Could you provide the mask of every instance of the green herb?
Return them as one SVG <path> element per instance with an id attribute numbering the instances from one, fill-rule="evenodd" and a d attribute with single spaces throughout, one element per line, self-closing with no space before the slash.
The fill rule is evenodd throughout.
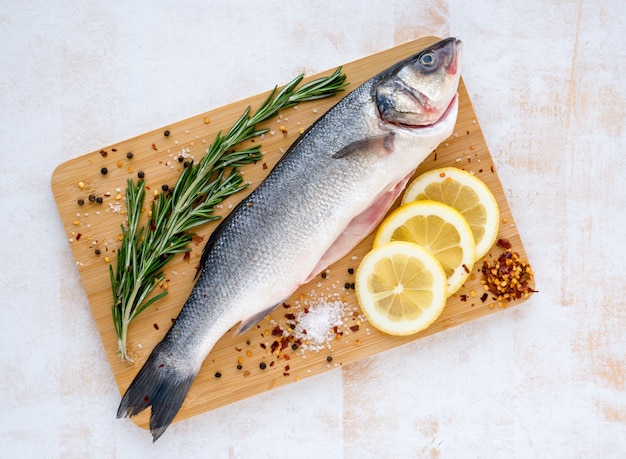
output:
<path id="1" fill-rule="evenodd" d="M 279 91 L 276 87 L 253 114 L 249 106 L 226 134 L 218 133 L 209 147 L 205 156 L 196 164 L 186 164 L 173 189 L 160 193 L 152 203 L 150 216 L 146 226 L 140 226 L 140 217 L 145 195 L 145 186 L 142 172 L 138 181 L 128 180 L 126 192 L 127 222 L 121 225 L 123 238 L 117 252 L 117 267 L 109 266 L 113 297 L 112 314 L 118 340 L 118 353 L 123 360 L 130 360 L 127 351 L 128 325 L 144 310 L 167 294 L 166 290 L 154 296 L 149 296 L 164 278 L 163 266 L 176 254 L 189 251 L 188 245 L 193 236 L 191 230 L 221 217 L 213 214 L 214 206 L 247 186 L 238 171 L 240 166 L 258 161 L 261 157 L 260 145 L 240 150 L 233 149 L 239 144 L 270 131 L 257 125 L 277 115 L 279 110 L 304 102 L 331 96 L 345 87 L 345 76 L 339 67 L 332 75 L 311 81 L 297 88 L 304 76 L 298 76 Z"/>

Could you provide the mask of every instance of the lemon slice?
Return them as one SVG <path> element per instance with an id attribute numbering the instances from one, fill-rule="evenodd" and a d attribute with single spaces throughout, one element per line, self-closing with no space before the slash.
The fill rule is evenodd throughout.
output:
<path id="1" fill-rule="evenodd" d="M 448 280 L 448 294 L 451 295 L 457 291 L 468 278 L 475 260 L 475 244 L 472 232 L 465 218 L 456 210 L 448 205 L 433 201 L 427 200 L 410 202 L 396 209 L 382 222 L 375 236 L 373 246 L 377 247 L 385 243 L 396 241 L 406 241 L 415 243 L 424 247 L 440 262 Z"/>
<path id="2" fill-rule="evenodd" d="M 363 259 L 355 275 L 355 289 L 360 307 L 372 325 L 386 333 L 394 335 L 407 335 L 415 333 L 428 327 L 441 313 L 445 305 L 447 279 L 441 266 L 433 256 L 423 248 L 413 243 L 399 241 L 382 245 L 370 251 Z"/>
<path id="3" fill-rule="evenodd" d="M 405 192 L 402 199 L 403 204 L 417 200 L 433 200 L 452 206 L 462 214 L 468 222 L 474 236 L 476 244 L 476 260 L 484 257 L 496 241 L 499 228 L 500 214 L 496 199 L 484 182 L 470 173 L 454 167 L 446 167 L 424 173 L 410 183 Z"/>

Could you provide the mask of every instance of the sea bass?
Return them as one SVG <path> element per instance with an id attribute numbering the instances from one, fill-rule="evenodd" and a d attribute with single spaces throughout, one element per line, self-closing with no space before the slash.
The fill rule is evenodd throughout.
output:
<path id="1" fill-rule="evenodd" d="M 203 362 L 217 341 L 233 326 L 239 324 L 239 331 L 246 331 L 285 300 L 301 285 L 346 254 L 377 226 L 422 161 L 453 132 L 458 110 L 457 90 L 460 74 L 461 41 L 449 37 L 388 68 L 348 94 L 298 138 L 279 161 L 266 179 L 223 220 L 211 235 L 204 249 L 195 286 L 176 320 L 161 342 L 157 344 L 121 400 L 116 417 L 133 416 L 151 406 L 150 428 L 154 442 L 162 435 L 178 411 Z"/>

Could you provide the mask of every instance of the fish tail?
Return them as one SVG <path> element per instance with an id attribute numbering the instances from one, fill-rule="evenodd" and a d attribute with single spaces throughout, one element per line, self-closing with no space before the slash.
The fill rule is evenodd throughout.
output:
<path id="1" fill-rule="evenodd" d="M 193 381 L 197 375 L 197 371 L 186 372 L 167 364 L 168 355 L 158 350 L 161 346 L 157 345 L 125 393 L 120 403 L 117 413 L 117 418 L 133 416 L 151 406 L 150 427 L 154 442 L 163 434 L 174 418 L 181 406 Z"/>

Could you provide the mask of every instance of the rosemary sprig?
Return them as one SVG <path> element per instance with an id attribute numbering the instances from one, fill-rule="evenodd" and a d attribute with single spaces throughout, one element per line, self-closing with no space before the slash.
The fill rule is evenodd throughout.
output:
<path id="1" fill-rule="evenodd" d="M 314 80 L 297 88 L 304 75 L 298 76 L 279 91 L 276 86 L 255 112 L 249 106 L 226 134 L 219 132 L 207 150 L 206 155 L 196 164 L 187 162 L 173 189 L 162 193 L 152 202 L 149 220 L 145 226 L 140 226 L 140 216 L 145 196 L 145 185 L 143 180 L 128 180 L 126 192 L 127 221 L 121 225 L 123 238 L 117 252 L 117 265 L 115 270 L 110 265 L 110 274 L 113 297 L 112 315 L 118 340 L 118 351 L 122 360 L 130 361 L 127 351 L 128 326 L 144 310 L 167 294 L 167 290 L 153 296 L 149 296 L 164 278 L 163 266 L 176 254 L 189 251 L 188 245 L 193 236 L 192 230 L 202 225 L 221 218 L 213 214 L 214 206 L 232 194 L 244 189 L 247 185 L 238 171 L 240 166 L 258 161 L 261 157 L 260 145 L 240 150 L 233 150 L 236 145 L 266 133 L 269 129 L 258 129 L 257 125 L 277 115 L 280 110 L 303 102 L 331 96 L 345 87 L 345 76 L 339 67 L 332 75 Z"/>

